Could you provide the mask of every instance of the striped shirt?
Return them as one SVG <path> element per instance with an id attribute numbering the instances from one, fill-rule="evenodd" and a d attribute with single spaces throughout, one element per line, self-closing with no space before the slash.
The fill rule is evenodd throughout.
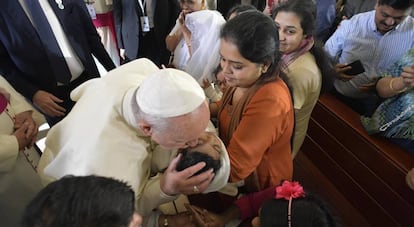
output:
<path id="1" fill-rule="evenodd" d="M 325 50 L 332 59 L 337 59 L 337 63 L 348 64 L 359 59 L 362 63 L 365 69 L 365 73 L 359 74 L 347 82 L 336 80 L 334 84 L 337 91 L 346 96 L 354 98 L 363 98 L 373 94 L 360 91 L 359 87 L 364 84 L 369 83 L 373 77 L 379 76 L 395 62 L 399 59 L 410 49 L 414 46 L 414 19 L 410 15 L 406 18 L 394 29 L 383 35 L 378 32 L 375 23 L 375 11 L 376 10 L 356 15 L 349 20 L 342 21 L 339 27 L 329 40 L 325 43 Z"/>

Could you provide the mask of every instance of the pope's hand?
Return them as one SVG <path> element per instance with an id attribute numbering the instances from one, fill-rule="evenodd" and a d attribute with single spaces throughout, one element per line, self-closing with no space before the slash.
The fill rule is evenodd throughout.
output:
<path id="1" fill-rule="evenodd" d="M 206 164 L 204 162 L 200 162 L 196 164 L 181 171 L 177 171 L 176 168 L 177 164 L 181 157 L 181 153 L 173 159 L 161 178 L 160 182 L 161 190 L 165 193 L 169 195 L 186 194 L 186 195 L 195 194 L 205 191 L 214 177 L 213 169 L 208 170 L 198 175 L 194 176 L 193 175 L 203 168 Z"/>

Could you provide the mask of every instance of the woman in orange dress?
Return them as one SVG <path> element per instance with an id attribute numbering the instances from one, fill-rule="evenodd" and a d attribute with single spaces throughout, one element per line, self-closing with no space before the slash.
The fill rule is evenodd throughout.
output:
<path id="1" fill-rule="evenodd" d="M 219 106 L 218 115 L 220 136 L 227 148 L 229 154 L 231 166 L 230 182 L 244 182 L 246 192 L 255 191 L 280 184 L 282 180 L 291 180 L 293 169 L 291 153 L 291 139 L 294 123 L 292 99 L 288 87 L 281 78 L 282 74 L 279 65 L 281 55 L 279 48 L 278 30 L 274 22 L 268 17 L 259 12 L 246 12 L 228 21 L 222 29 L 220 54 L 224 77 L 228 87 Z"/>

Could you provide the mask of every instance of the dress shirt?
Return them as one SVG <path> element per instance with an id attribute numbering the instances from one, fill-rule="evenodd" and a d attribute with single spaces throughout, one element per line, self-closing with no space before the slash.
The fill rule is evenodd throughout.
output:
<path id="1" fill-rule="evenodd" d="M 373 78 L 378 76 L 388 68 L 414 46 L 414 20 L 410 15 L 405 19 L 394 29 L 383 35 L 377 31 L 375 20 L 375 11 L 376 10 L 356 15 L 349 20 L 342 21 L 339 27 L 329 40 L 325 43 L 325 49 L 331 58 L 337 60 L 337 63 L 348 64 L 359 59 L 362 63 L 365 69 L 365 73 L 359 74 L 347 82 L 336 80 L 334 84 L 337 91 L 346 96 L 353 98 L 359 98 L 370 97 L 369 93 L 360 91 L 359 87 L 364 84 L 371 82 Z"/>

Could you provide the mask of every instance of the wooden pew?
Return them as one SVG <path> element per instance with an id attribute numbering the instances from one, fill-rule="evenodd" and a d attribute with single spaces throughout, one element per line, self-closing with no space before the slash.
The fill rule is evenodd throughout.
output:
<path id="1" fill-rule="evenodd" d="M 406 151 L 382 138 L 367 135 L 361 124 L 359 115 L 331 95 L 327 94 L 320 98 L 312 114 L 306 139 L 299 154 L 295 159 L 295 169 L 294 178 L 303 182 L 305 187 L 311 189 L 324 197 L 339 217 L 343 226 L 414 226 L 414 192 L 406 185 L 405 178 L 408 171 L 414 167 L 414 156 Z"/>

